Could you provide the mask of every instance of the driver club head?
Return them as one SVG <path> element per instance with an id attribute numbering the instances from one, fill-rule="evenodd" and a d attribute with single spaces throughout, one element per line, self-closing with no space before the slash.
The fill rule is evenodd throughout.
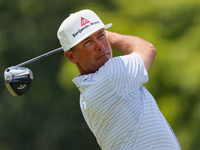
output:
<path id="1" fill-rule="evenodd" d="M 14 96 L 19 96 L 23 94 L 30 88 L 33 78 L 33 74 L 31 70 L 27 68 L 23 67 L 12 66 L 12 67 L 7 68 L 4 73 L 4 76 L 5 84 L 10 93 Z"/>

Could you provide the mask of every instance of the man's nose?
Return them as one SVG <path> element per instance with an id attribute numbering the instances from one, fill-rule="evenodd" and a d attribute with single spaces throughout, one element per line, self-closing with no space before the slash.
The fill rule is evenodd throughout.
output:
<path id="1" fill-rule="evenodd" d="M 96 39 L 95 41 L 96 45 L 96 50 L 98 51 L 102 51 L 100 50 L 104 49 L 104 45 L 101 43 L 102 42 Z"/>

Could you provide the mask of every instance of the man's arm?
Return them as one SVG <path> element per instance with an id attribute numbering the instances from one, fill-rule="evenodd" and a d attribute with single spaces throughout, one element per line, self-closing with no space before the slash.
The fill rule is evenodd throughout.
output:
<path id="1" fill-rule="evenodd" d="M 112 48 L 121 52 L 126 55 L 133 53 L 138 53 L 142 58 L 143 59 L 146 70 L 149 71 L 154 61 L 154 59 L 157 53 L 156 50 L 152 44 L 142 39 L 135 36 L 123 35 L 117 33 L 106 31 L 105 31 L 110 43 Z"/>

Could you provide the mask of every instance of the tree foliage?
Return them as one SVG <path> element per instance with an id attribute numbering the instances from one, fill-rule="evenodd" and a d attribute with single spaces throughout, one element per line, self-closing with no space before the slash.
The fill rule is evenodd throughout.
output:
<path id="1" fill-rule="evenodd" d="M 152 43 L 156 48 L 158 53 L 154 63 L 149 73 L 150 78 L 149 82 L 145 85 L 156 99 L 160 109 L 172 127 L 178 139 L 183 150 L 198 149 L 199 145 L 200 126 L 200 77 L 200 70 L 199 66 L 200 62 L 200 44 L 199 40 L 200 30 L 200 1 L 173 0 L 143 0 L 139 1 L 125 0 L 90 0 L 86 1 L 80 0 L 73 1 L 65 0 L 50 1 L 44 0 L 20 0 L 16 1 L 8 0 L 0 0 L 0 73 L 1 82 L 0 87 L 0 149 L 5 150 L 11 150 L 15 149 L 24 150 L 55 150 L 68 149 L 72 150 L 85 149 L 100 149 L 93 135 L 88 128 L 79 109 L 79 93 L 76 87 L 71 80 L 78 75 L 78 69 L 64 57 L 63 53 L 57 54 L 25 66 L 33 71 L 34 79 L 30 90 L 22 96 L 18 97 L 14 97 L 9 93 L 4 84 L 3 73 L 6 68 L 20 63 L 54 49 L 60 47 L 56 34 L 58 28 L 63 20 L 71 13 L 83 9 L 91 9 L 95 11 L 105 23 L 113 23 L 113 26 L 108 30 L 120 33 L 138 36 Z M 113 50 L 115 56 L 121 55 L 118 51 Z"/>

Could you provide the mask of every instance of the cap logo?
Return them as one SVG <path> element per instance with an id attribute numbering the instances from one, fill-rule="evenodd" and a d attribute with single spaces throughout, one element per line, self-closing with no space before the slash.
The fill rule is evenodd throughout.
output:
<path id="1" fill-rule="evenodd" d="M 83 26 L 90 22 L 91 21 L 89 21 L 86 19 L 82 17 L 81 18 L 81 26 Z"/>

